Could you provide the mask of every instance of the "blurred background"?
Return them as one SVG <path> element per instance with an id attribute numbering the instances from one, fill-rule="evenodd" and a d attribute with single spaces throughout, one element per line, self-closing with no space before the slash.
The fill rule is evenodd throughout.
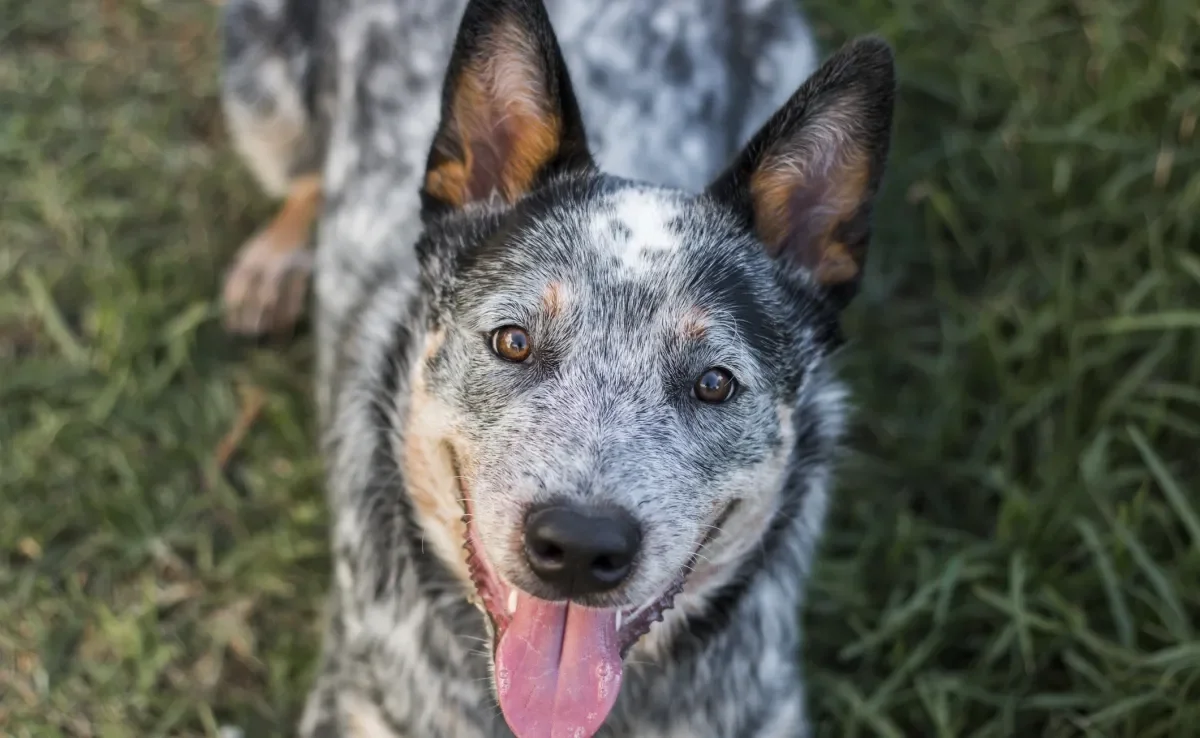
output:
<path id="1" fill-rule="evenodd" d="M 857 393 L 858 414 L 836 509 L 805 614 L 812 706 L 821 736 L 1200 736 L 1200 446 L 1200 5 L 1191 0 L 804 0 L 826 50 L 857 32 L 880 31 L 898 49 L 901 84 L 896 146 L 863 295 L 849 313 L 846 367 Z M 216 314 L 220 277 L 236 247 L 275 211 L 230 151 L 217 100 L 217 4 L 198 0 L 0 0 L 0 734 L 18 736 L 212 736 L 222 723 L 240 724 L 252 736 L 290 736 L 315 663 L 320 598 L 328 580 L 325 519 L 313 442 L 309 340 L 254 346 L 226 339 Z"/>

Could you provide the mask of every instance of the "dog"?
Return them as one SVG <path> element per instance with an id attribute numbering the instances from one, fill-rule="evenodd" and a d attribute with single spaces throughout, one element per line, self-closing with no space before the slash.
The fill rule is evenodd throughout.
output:
<path id="1" fill-rule="evenodd" d="M 316 393 L 327 494 L 332 514 L 333 583 L 318 673 L 300 722 L 305 737 L 560 738 L 583 736 L 790 738 L 808 735 L 797 619 L 826 512 L 849 400 L 833 364 L 842 341 L 838 317 L 860 287 L 873 208 L 888 154 L 895 83 L 891 48 L 873 36 L 848 43 L 819 66 L 808 23 L 789 0 L 226 0 L 222 95 L 234 144 L 264 188 L 285 200 L 275 219 L 241 249 L 225 288 L 230 330 L 252 334 L 289 325 L 302 312 L 310 267 L 315 291 Z M 315 253 L 304 246 L 315 226 Z"/>

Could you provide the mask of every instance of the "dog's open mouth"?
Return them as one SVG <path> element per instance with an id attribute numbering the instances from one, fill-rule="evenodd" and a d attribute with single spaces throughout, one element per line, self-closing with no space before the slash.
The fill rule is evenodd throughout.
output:
<path id="1" fill-rule="evenodd" d="M 617 608 L 589 608 L 566 601 L 544 601 L 507 584 L 489 562 L 474 522 L 470 492 L 462 485 L 468 567 L 479 599 L 475 602 L 486 613 L 494 641 L 494 675 L 500 706 L 506 720 L 519 738 L 581 738 L 594 735 L 609 714 L 620 692 L 624 657 L 633 645 L 673 606 L 676 595 L 682 590 L 693 560 L 659 596 L 641 605 Z"/>

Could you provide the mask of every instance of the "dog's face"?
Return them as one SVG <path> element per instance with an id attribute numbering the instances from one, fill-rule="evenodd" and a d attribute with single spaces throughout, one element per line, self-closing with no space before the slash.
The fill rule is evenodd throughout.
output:
<path id="1" fill-rule="evenodd" d="M 619 691 L 623 656 L 690 582 L 689 573 L 732 571 L 759 540 L 782 506 L 799 458 L 828 452 L 826 427 L 840 420 L 826 359 L 836 344 L 836 313 L 855 290 L 867 245 L 869 208 L 886 157 L 893 84 L 890 50 L 875 40 L 852 45 L 831 59 L 762 130 L 723 176 L 702 194 L 687 194 L 609 178 L 594 170 L 565 68 L 540 2 L 513 0 L 468 5 L 447 79 L 442 124 L 432 149 L 424 191 L 426 231 L 420 247 L 425 284 L 435 307 L 422 355 L 413 370 L 404 455 L 409 487 L 430 541 L 470 581 L 492 627 L 494 680 L 504 716 L 520 737 L 592 734 L 604 720 Z"/>
<path id="2" fill-rule="evenodd" d="M 548 187 L 473 236 L 458 265 L 453 293 L 424 371 L 425 387 L 452 420 L 447 438 L 481 544 L 475 552 L 518 591 L 546 600 L 568 599 L 590 607 L 627 610 L 650 605 L 673 589 L 716 530 L 747 519 L 764 521 L 777 501 L 791 448 L 793 402 L 800 377 L 825 352 L 829 318 L 817 303 L 805 301 L 812 314 L 798 315 L 758 242 L 718 205 L 707 199 L 590 176 Z M 571 542 L 592 527 L 609 528 L 615 544 L 607 551 L 596 541 L 599 574 L 539 560 L 542 555 L 569 557 Z M 560 519 L 580 515 L 580 534 L 553 531 L 556 508 Z M 627 647 L 638 634 L 632 622 L 622 639 Z M 551 523 L 541 541 L 535 527 L 548 516 Z"/>

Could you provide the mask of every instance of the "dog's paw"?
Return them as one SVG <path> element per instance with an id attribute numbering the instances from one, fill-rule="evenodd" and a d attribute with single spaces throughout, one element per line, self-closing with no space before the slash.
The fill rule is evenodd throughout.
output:
<path id="1" fill-rule="evenodd" d="M 312 270 L 313 257 L 303 240 L 283 239 L 278 232 L 269 228 L 249 240 L 239 251 L 232 268 L 226 277 L 223 294 L 224 327 L 231 333 L 247 336 L 282 333 L 292 329 L 303 311 Z"/>

